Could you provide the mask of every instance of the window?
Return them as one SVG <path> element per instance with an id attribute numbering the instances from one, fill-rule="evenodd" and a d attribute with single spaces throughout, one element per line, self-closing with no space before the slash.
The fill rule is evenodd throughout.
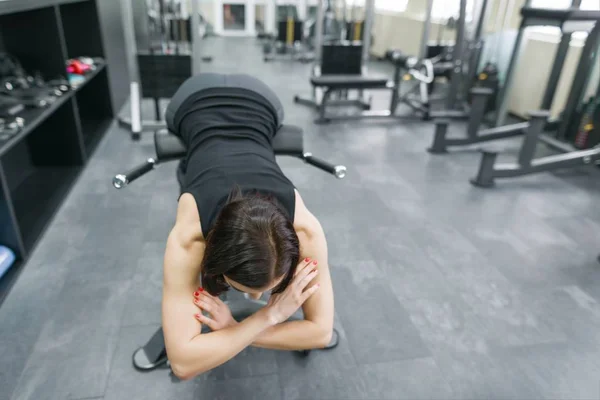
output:
<path id="1" fill-rule="evenodd" d="M 375 8 L 381 10 L 391 11 L 396 12 L 403 12 L 407 9 L 408 0 L 375 0 Z M 346 5 L 351 8 L 355 6 L 358 7 L 364 7 L 367 0 L 347 0 Z"/>
<path id="2" fill-rule="evenodd" d="M 568 8 L 572 5 L 572 0 L 532 0 L 531 5 L 532 7 L 549 8 L 561 9 Z M 584 10 L 600 10 L 600 1 L 596 0 L 582 0 L 581 3 L 580 8 Z"/>
<path id="3" fill-rule="evenodd" d="M 375 0 L 375 8 L 388 11 L 399 12 L 403 12 L 407 9 L 408 0 Z"/>
<path id="4" fill-rule="evenodd" d="M 434 21 L 444 21 L 453 16 L 457 20 L 459 15 L 460 9 L 460 0 L 434 0 L 432 9 L 431 18 Z M 474 0 L 467 0 L 466 11 L 466 20 L 471 21 L 473 16 Z"/>

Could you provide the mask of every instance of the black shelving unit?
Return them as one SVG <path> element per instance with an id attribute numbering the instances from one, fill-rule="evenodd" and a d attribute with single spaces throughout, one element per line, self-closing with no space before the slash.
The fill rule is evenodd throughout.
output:
<path id="1" fill-rule="evenodd" d="M 84 81 L 46 107 L 38 109 L 28 109 L 20 115 L 26 121 L 21 132 L 7 141 L 0 141 L 0 243 L 15 251 L 17 262 L 0 280 L 0 305 L 20 273 L 26 266 L 27 258 L 50 222 L 114 118 L 110 91 L 108 67 L 103 64 L 85 77 Z M 28 72 L 39 72 L 47 79 L 66 76 L 65 61 L 76 56 L 105 57 L 96 0 L 2 0 L 0 4 L 0 49 L 17 57 Z"/>

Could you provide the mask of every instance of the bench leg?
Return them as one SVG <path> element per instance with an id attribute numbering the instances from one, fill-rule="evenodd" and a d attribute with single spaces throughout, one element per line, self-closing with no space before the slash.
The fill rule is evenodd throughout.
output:
<path id="1" fill-rule="evenodd" d="M 477 176 L 469 181 L 475 186 L 486 188 L 494 186 L 494 167 L 498 152 L 483 151 Z"/>
<path id="2" fill-rule="evenodd" d="M 436 122 L 435 127 L 434 139 L 432 145 L 427 149 L 429 153 L 436 154 L 441 154 L 447 152 L 446 142 L 446 138 L 448 127 L 448 121 L 440 121 Z"/>
<path id="3" fill-rule="evenodd" d="M 332 91 L 329 87 L 323 95 L 323 96 L 319 105 L 318 103 L 318 110 L 319 114 L 318 118 L 314 121 L 317 124 L 325 124 L 331 121 L 329 120 L 331 119 L 326 118 L 326 109 L 327 103 L 331 95 Z"/>

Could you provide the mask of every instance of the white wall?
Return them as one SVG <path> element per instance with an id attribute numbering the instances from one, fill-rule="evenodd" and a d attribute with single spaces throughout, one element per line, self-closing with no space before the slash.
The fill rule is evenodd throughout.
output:
<path id="1" fill-rule="evenodd" d="M 216 26 L 215 15 L 216 15 L 215 10 L 215 0 L 191 0 L 194 1 L 199 1 L 199 8 L 200 12 L 203 16 L 212 26 Z"/>

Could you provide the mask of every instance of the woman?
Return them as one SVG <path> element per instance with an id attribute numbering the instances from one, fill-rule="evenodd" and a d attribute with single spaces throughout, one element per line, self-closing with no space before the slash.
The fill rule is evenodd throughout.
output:
<path id="1" fill-rule="evenodd" d="M 162 315 L 166 347 L 173 372 L 181 379 L 189 379 L 226 362 L 250 345 L 274 349 L 300 350 L 326 347 L 332 337 L 334 306 L 325 235 L 318 221 L 306 208 L 300 195 L 278 167 L 271 143 L 283 119 L 282 105 L 275 94 L 261 81 L 246 75 L 201 74 L 186 81 L 171 100 L 166 116 L 169 130 L 178 134 L 187 145 L 188 153 L 182 168 L 182 189 L 175 224 L 168 238 L 165 255 Z M 272 291 L 268 305 L 242 322 L 234 321 L 227 306 L 216 296 L 231 287 L 257 298 L 264 292 Z M 301 306 L 305 320 L 285 322 Z M 201 333 L 202 323 L 212 328 L 210 333 Z"/>

